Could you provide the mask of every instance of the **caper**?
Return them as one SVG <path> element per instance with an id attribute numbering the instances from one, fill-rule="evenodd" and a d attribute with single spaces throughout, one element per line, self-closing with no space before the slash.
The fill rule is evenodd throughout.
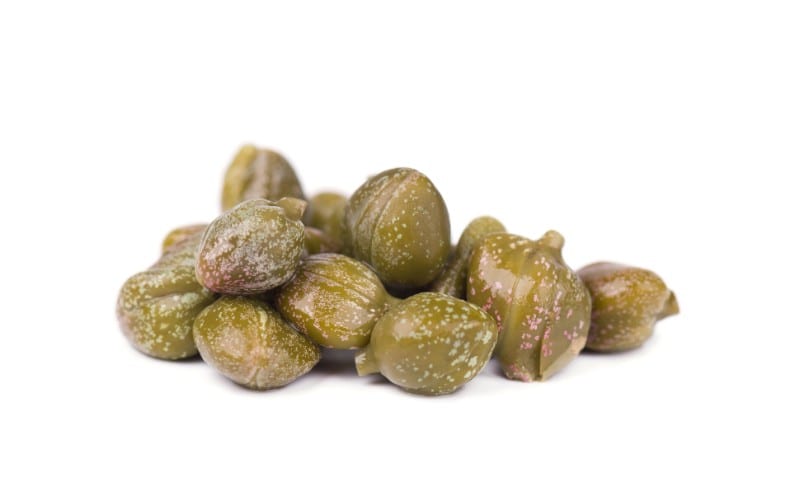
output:
<path id="1" fill-rule="evenodd" d="M 280 154 L 274 151 L 266 149 L 259 149 L 252 145 L 246 145 L 241 148 L 228 168 L 224 178 L 222 197 L 222 211 L 227 211 L 243 201 L 253 199 L 266 199 L 276 201 L 284 197 L 305 198 L 298 178 L 294 170 L 287 160 Z"/>
<path id="2" fill-rule="evenodd" d="M 345 207 L 344 225 L 345 247 L 354 257 L 371 265 L 384 283 L 388 286 L 403 289 L 420 288 L 430 283 L 443 269 L 450 249 L 450 226 L 448 212 L 441 195 L 433 184 L 424 174 L 410 168 L 398 168 L 385 171 L 371 178 L 356 190 Z"/>
<path id="3" fill-rule="evenodd" d="M 545 380 L 568 364 L 584 347 L 589 329 L 591 305 L 589 293 L 576 274 L 565 263 L 562 257 L 563 237 L 555 231 L 550 231 L 537 241 L 506 233 L 497 233 L 487 236 L 473 252 L 470 262 L 467 295 L 469 301 L 481 307 L 495 318 L 500 332 L 496 355 L 507 377 L 522 381 Z"/>
<path id="4" fill-rule="evenodd" d="M 340 243 L 319 229 L 307 226 L 304 229 L 305 233 L 304 244 L 304 255 L 312 255 L 320 253 L 338 253 L 342 248 Z"/>
<path id="5" fill-rule="evenodd" d="M 485 366 L 489 360 L 497 340 L 497 327 L 492 317 L 473 304 L 441 293 L 423 292 L 414 295 L 390 308 L 377 322 L 372 332 L 369 345 L 356 355 L 356 366 L 359 375 L 379 372 L 391 382 L 411 392 L 428 395 L 437 395 L 451 393 L 476 376 Z"/>
<path id="6" fill-rule="evenodd" d="M 430 290 L 447 294 L 462 299 L 466 299 L 466 283 L 469 259 L 475 246 L 487 235 L 498 232 L 505 232 L 505 227 L 495 218 L 488 216 L 482 216 L 471 221 L 462 233 L 455 249 L 444 270 L 431 285 Z"/>
<path id="7" fill-rule="evenodd" d="M 207 288 L 219 293 L 247 295 L 261 293 L 280 285 L 289 279 L 299 263 L 304 247 L 305 231 L 300 221 L 306 202 L 292 198 L 284 198 L 276 202 L 259 199 L 253 199 L 243 202 L 221 215 L 209 224 L 202 236 L 196 264 L 197 279 Z"/>
<path id="8" fill-rule="evenodd" d="M 657 274 L 651 271 L 641 268 L 614 263 L 600 262 L 583 267 L 577 273 L 586 285 L 592 297 L 592 308 L 591 323 L 586 348 L 594 351 L 611 352 L 629 350 L 640 346 L 652 336 L 656 322 L 679 312 L 678 302 L 674 294 Z"/>
<path id="9" fill-rule="evenodd" d="M 343 234 L 344 213 L 347 200 L 346 196 L 338 193 L 330 192 L 323 192 L 315 195 L 308 201 L 309 206 L 304 214 L 303 219 L 304 224 L 322 231 L 341 247 L 343 244 Z"/>
<path id="10" fill-rule="evenodd" d="M 179 359 L 194 356 L 197 352 L 192 335 L 192 324 L 198 313 L 215 299 L 215 295 L 200 285 L 195 278 L 194 256 L 199 240 L 198 234 L 171 246 L 165 254 L 149 269 L 133 276 L 124 283 L 119 293 L 116 310 L 119 323 L 124 335 L 137 350 L 154 357 L 165 359 Z"/>
<path id="11" fill-rule="evenodd" d="M 195 235 L 203 232 L 207 225 L 205 224 L 193 224 L 195 225 L 190 225 L 178 227 L 170 231 L 163 240 L 162 245 L 162 254 L 167 252 L 170 248 Z"/>
<path id="12" fill-rule="evenodd" d="M 248 297 L 234 296 L 223 296 L 200 313 L 194 323 L 194 340 L 204 361 L 235 382 L 250 388 L 261 390 L 283 386 L 309 372 L 320 359 L 319 348 L 281 319 L 280 315 L 265 302 Z"/>
<path id="13" fill-rule="evenodd" d="M 280 289 L 275 302 L 276 307 L 283 317 L 307 335 L 316 343 L 326 347 L 342 349 L 351 349 L 365 346 L 369 341 L 371 331 L 377 321 L 395 300 L 386 291 L 378 278 L 368 266 L 356 260 L 340 254 L 324 253 L 310 256 L 303 261 L 292 279 Z"/>

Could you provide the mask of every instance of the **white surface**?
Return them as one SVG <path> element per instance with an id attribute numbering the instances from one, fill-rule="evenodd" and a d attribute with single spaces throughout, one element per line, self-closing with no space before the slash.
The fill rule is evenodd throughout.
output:
<path id="1" fill-rule="evenodd" d="M 160 1 L 113 7 L 111 2 L 3 2 L 0 11 L 0 190 L 3 208 L 2 323 L 1 484 L 286 484 L 290 481 L 360 484 L 675 484 L 740 480 L 761 484 L 797 484 L 798 418 L 797 197 L 800 123 L 800 19 L 796 2 L 691 1 L 661 2 L 488 2 L 484 5 L 352 2 L 172 6 Z M 566 235 L 565 258 L 575 267 L 600 259 L 640 264 L 661 274 L 679 297 L 683 313 L 658 325 L 656 337 L 641 350 L 616 356 L 582 356 L 548 383 L 523 384 L 504 380 L 492 367 L 454 396 L 431 399 L 409 395 L 378 379 L 358 378 L 345 362 L 334 360 L 283 390 L 253 394 L 230 384 L 200 362 L 170 363 L 149 359 L 128 347 L 113 317 L 116 292 L 126 277 L 154 261 L 162 235 L 175 225 L 209 220 L 216 215 L 222 173 L 239 144 L 248 141 L 280 149 L 295 165 L 309 194 L 326 187 L 351 192 L 370 174 L 397 165 L 414 166 L 429 175 L 447 199 L 455 237 L 471 217 L 489 213 L 503 220 L 511 231 L 535 237 L 552 227 Z"/>

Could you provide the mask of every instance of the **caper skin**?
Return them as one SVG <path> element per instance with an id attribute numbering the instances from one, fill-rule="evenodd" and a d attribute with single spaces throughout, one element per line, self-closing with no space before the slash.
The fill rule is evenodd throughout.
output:
<path id="1" fill-rule="evenodd" d="M 281 288 L 275 301 L 276 308 L 286 320 L 293 324 L 316 343 L 326 347 L 340 349 L 354 349 L 367 345 L 373 328 L 377 321 L 395 300 L 386 291 L 378 278 L 367 265 L 343 255 L 330 253 L 311 255 L 303 261 L 292 279 Z"/>
<path id="2" fill-rule="evenodd" d="M 592 295 L 592 309 L 591 324 L 586 348 L 593 351 L 608 352 L 624 351 L 639 347 L 652 336 L 656 322 L 664 318 L 679 313 L 679 307 L 676 297 L 659 276 L 649 270 L 615 263 L 599 262 L 581 268 L 578 273 Z"/>
<path id="3" fill-rule="evenodd" d="M 427 395 L 438 395 L 451 393 L 476 376 L 488 363 L 497 340 L 497 327 L 492 317 L 476 306 L 445 294 L 428 292 L 422 292 L 412 296 L 394 306 L 379 319 L 371 335 L 370 344 L 356 355 L 356 367 L 359 375 L 379 372 L 391 382 L 411 392 Z"/>
<path id="4" fill-rule="evenodd" d="M 194 339 L 203 360 L 232 381 L 252 389 L 262 390 L 284 386 L 310 371 L 321 357 L 319 348 L 285 322 L 267 303 L 253 298 L 238 296 L 223 296 L 197 316 L 194 325 Z"/>
<path id="5" fill-rule="evenodd" d="M 447 208 L 438 190 L 424 174 L 410 168 L 397 168 L 385 171 L 371 178 L 356 190 L 349 200 L 345 209 L 345 249 L 358 259 L 370 264 L 386 285 L 398 289 L 410 289 L 421 288 L 430 283 L 442 270 L 447 260 L 450 249 L 450 226 Z"/>
<path id="6" fill-rule="evenodd" d="M 524 381 L 546 380 L 573 360 L 584 347 L 589 329 L 591 304 L 588 291 L 577 275 L 564 262 L 561 252 L 564 242 L 563 237 L 555 231 L 550 231 L 537 241 L 506 233 L 498 233 L 487 236 L 478 246 L 471 257 L 467 292 L 469 301 L 483 308 L 496 319 L 500 334 L 495 353 L 507 378 Z"/>
<path id="7" fill-rule="evenodd" d="M 266 199 L 276 201 L 284 197 L 305 198 L 298 178 L 294 170 L 287 160 L 280 153 L 267 149 L 259 149 L 252 145 L 246 145 L 241 148 L 228 168 L 224 178 L 222 197 L 222 211 L 227 211 L 243 201 L 253 199 Z"/>
<path id="8" fill-rule="evenodd" d="M 193 265 L 166 265 L 156 264 L 151 269 L 137 274 L 128 279 L 121 288 L 117 302 L 117 316 L 123 334 L 134 347 L 143 353 L 153 357 L 172 360 L 186 358 L 197 354 L 192 334 L 192 327 L 195 317 L 207 306 L 214 301 L 215 295 L 200 285 L 195 278 Z"/>
<path id="9" fill-rule="evenodd" d="M 204 224 L 191 224 L 186 226 L 180 226 L 170 231 L 164 238 L 164 240 L 161 244 L 161 254 L 166 253 L 169 249 L 188 238 L 204 231 L 208 225 Z"/>
<path id="10" fill-rule="evenodd" d="M 466 299 L 466 282 L 470 256 L 474 248 L 483 238 L 489 234 L 506 231 L 502 223 L 493 217 L 487 216 L 482 216 L 471 221 L 461 234 L 454 253 L 443 271 L 430 287 L 431 291 L 444 293 L 462 299 Z"/>
<path id="11" fill-rule="evenodd" d="M 340 246 L 343 244 L 343 224 L 345 207 L 347 202 L 347 197 L 342 194 L 331 192 L 322 192 L 315 195 L 308 201 L 309 205 L 303 217 L 303 221 L 305 225 L 321 230 Z"/>
<path id="12" fill-rule="evenodd" d="M 215 292 L 226 294 L 249 295 L 261 293 L 280 285 L 290 278 L 298 265 L 304 248 L 305 231 L 300 219 L 306 202 L 292 198 L 285 198 L 275 202 L 259 199 L 252 199 L 241 203 L 223 214 L 210 223 L 203 234 L 197 258 L 196 269 L 197 279 L 207 288 Z"/>

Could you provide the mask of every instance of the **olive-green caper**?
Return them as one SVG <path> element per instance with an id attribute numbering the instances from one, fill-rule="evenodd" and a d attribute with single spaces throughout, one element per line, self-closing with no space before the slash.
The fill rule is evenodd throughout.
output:
<path id="1" fill-rule="evenodd" d="M 611 352 L 629 350 L 640 346 L 653 334 L 655 323 L 661 319 L 679 313 L 679 307 L 676 297 L 659 276 L 649 270 L 615 263 L 599 262 L 581 268 L 577 273 L 586 285 L 592 297 L 592 308 L 591 323 L 586 348 L 594 351 Z"/>
<path id="2" fill-rule="evenodd" d="M 284 198 L 276 202 L 259 199 L 253 199 L 243 202 L 221 215 L 209 224 L 202 236 L 196 264 L 197 279 L 207 288 L 219 293 L 247 295 L 261 293 L 280 285 L 289 279 L 299 263 L 304 247 L 305 231 L 300 221 L 306 202 L 292 198 Z"/>
<path id="3" fill-rule="evenodd" d="M 589 329 L 591 303 L 588 291 L 577 275 L 565 263 L 562 257 L 563 237 L 555 231 L 550 231 L 537 241 L 506 233 L 497 233 L 487 236 L 476 248 L 471 257 L 467 288 L 468 300 L 484 309 L 496 319 L 500 334 L 495 353 L 507 377 L 523 381 L 545 380 L 568 364 L 584 347 Z"/>
<path id="4" fill-rule="evenodd" d="M 183 239 L 163 249 L 163 253 L 160 257 L 150 268 L 162 268 L 178 266 L 187 266 L 194 267 L 196 263 L 196 258 L 200 243 L 202 239 L 202 232 L 198 232 L 187 236 Z"/>
<path id="5" fill-rule="evenodd" d="M 284 386 L 310 371 L 319 360 L 321 355 L 318 347 L 283 321 L 279 314 L 263 301 L 252 298 L 239 296 L 224 296 L 198 314 L 194 324 L 194 339 L 203 360 L 231 380 L 247 387 L 260 390 Z"/>
<path id="6" fill-rule="evenodd" d="M 492 317 L 473 304 L 441 293 L 423 292 L 412 296 L 389 309 L 377 322 L 372 332 L 369 345 L 356 355 L 356 367 L 359 375 L 379 372 L 390 381 L 408 391 L 428 395 L 438 395 L 452 392 L 473 378 L 482 370 L 489 360 L 497 340 L 497 327 Z"/>
<path id="7" fill-rule="evenodd" d="M 321 230 L 340 246 L 343 244 L 343 228 L 344 212 L 347 201 L 347 197 L 339 193 L 327 192 L 323 192 L 315 195 L 308 201 L 309 206 L 303 217 L 303 221 L 305 225 Z"/>
<path id="8" fill-rule="evenodd" d="M 377 321 L 395 300 L 386 291 L 378 278 L 367 265 L 343 255 L 330 253 L 311 255 L 302 262 L 293 278 L 280 289 L 275 302 L 276 307 L 285 319 L 297 327 L 316 343 L 326 347 L 341 349 L 352 349 L 365 346 L 369 341 L 371 331 Z"/>
<path id="9" fill-rule="evenodd" d="M 306 226 L 305 228 L 304 251 L 305 255 L 312 255 L 322 253 L 337 253 L 342 250 L 340 242 L 332 238 L 321 230 L 313 227 Z"/>
<path id="10" fill-rule="evenodd" d="M 355 257 L 371 265 L 384 283 L 391 287 L 402 289 L 420 288 L 430 283 L 444 268 L 450 249 L 450 226 L 448 212 L 442 197 L 431 181 L 420 172 L 407 168 L 397 168 L 385 171 L 371 178 L 356 190 L 347 203 L 344 220 L 345 249 Z"/>
<path id="11" fill-rule="evenodd" d="M 162 254 L 167 252 L 170 248 L 191 237 L 204 231 L 207 225 L 205 224 L 196 224 L 194 225 L 190 225 L 178 227 L 170 231 L 165 237 L 162 243 Z"/>
<path id="12" fill-rule="evenodd" d="M 499 232 L 505 232 L 505 227 L 495 218 L 488 216 L 482 216 L 471 221 L 463 231 L 456 247 L 444 270 L 431 285 L 430 290 L 447 294 L 462 299 L 466 299 L 466 283 L 469 259 L 475 246 L 487 235 Z"/>
<path id="13" fill-rule="evenodd" d="M 117 302 L 117 317 L 124 335 L 137 350 L 154 357 L 165 359 L 179 359 L 194 356 L 197 352 L 192 335 L 192 324 L 198 313 L 215 299 L 215 295 L 200 285 L 195 278 L 194 253 L 200 238 L 194 236 L 172 246 L 162 258 L 148 270 L 138 273 L 127 280 L 121 288 Z"/>
<path id="14" fill-rule="evenodd" d="M 280 154 L 274 151 L 266 149 L 259 149 L 252 145 L 246 145 L 241 148 L 228 168 L 224 178 L 222 197 L 222 211 L 227 211 L 243 201 L 253 199 L 266 199 L 276 201 L 284 197 L 305 198 L 298 178 L 294 170 L 287 160 Z"/>

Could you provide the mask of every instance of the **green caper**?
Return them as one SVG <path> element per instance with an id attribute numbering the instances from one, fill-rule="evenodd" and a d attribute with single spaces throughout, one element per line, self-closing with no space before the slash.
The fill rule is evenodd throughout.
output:
<path id="1" fill-rule="evenodd" d="M 195 278 L 194 256 L 199 240 L 198 234 L 173 245 L 152 267 L 129 278 L 121 288 L 117 302 L 117 317 L 124 335 L 137 350 L 154 357 L 165 359 L 180 359 L 198 354 L 192 336 L 192 324 L 198 313 L 215 299 L 215 295 L 200 285 Z"/>
<path id="2" fill-rule="evenodd" d="M 496 233 L 488 236 L 475 248 L 470 261 L 467 295 L 469 301 L 481 307 L 495 318 L 500 332 L 496 354 L 505 374 L 509 378 L 524 381 L 545 380 L 568 364 L 584 347 L 589 329 L 591 306 L 589 293 L 576 274 L 565 263 L 562 257 L 563 237 L 555 231 L 550 231 L 537 241 L 506 233 Z"/>
<path id="3" fill-rule="evenodd" d="M 304 229 L 305 233 L 304 246 L 304 251 L 305 255 L 312 255 L 320 253 L 337 253 L 342 250 L 340 243 L 319 229 L 307 226 Z"/>
<path id="4" fill-rule="evenodd" d="M 162 242 L 162 254 L 167 252 L 172 247 L 191 237 L 204 231 L 207 225 L 205 224 L 196 224 L 194 225 L 190 225 L 178 227 L 172 230 L 167 234 Z"/>
<path id="5" fill-rule="evenodd" d="M 318 344 L 327 347 L 341 349 L 352 349 L 365 346 L 369 341 L 371 331 L 377 321 L 395 300 L 386 291 L 377 276 L 365 264 L 341 254 L 323 253 L 310 256 L 303 261 L 292 279 L 280 289 L 275 302 L 276 308 L 286 320 L 293 324 Z"/>
<path id="6" fill-rule="evenodd" d="M 327 235 L 341 247 L 343 243 L 343 228 L 344 212 L 347 201 L 347 197 L 339 193 L 329 192 L 323 192 L 315 195 L 308 201 L 309 206 L 304 215 L 303 219 L 304 225 L 319 229 Z"/>
<path id="7" fill-rule="evenodd" d="M 497 327 L 492 317 L 476 306 L 442 293 L 423 292 L 412 296 L 389 309 L 377 322 L 372 332 L 369 345 L 356 355 L 356 366 L 359 375 L 379 372 L 391 382 L 411 392 L 429 395 L 438 395 L 452 392 L 476 376 L 485 366 L 489 360 L 497 340 Z"/>
<path id="8" fill-rule="evenodd" d="M 283 321 L 279 314 L 263 301 L 252 298 L 239 296 L 224 296 L 198 314 L 194 324 L 194 339 L 203 360 L 231 380 L 247 387 L 260 390 L 284 386 L 310 371 L 320 359 L 320 351 L 318 347 Z"/>
<path id="9" fill-rule="evenodd" d="M 222 197 L 222 211 L 227 211 L 243 201 L 253 199 L 264 199 L 276 201 L 284 197 L 305 198 L 298 178 L 294 170 L 287 160 L 280 154 L 274 151 L 266 149 L 259 149 L 252 145 L 246 145 L 241 148 L 228 168 L 224 178 Z"/>
<path id="10" fill-rule="evenodd" d="M 385 171 L 371 178 L 354 192 L 346 205 L 344 220 L 345 249 L 358 259 L 371 265 L 384 283 L 391 287 L 402 289 L 420 288 L 430 283 L 442 270 L 447 260 L 450 248 L 450 228 L 448 212 L 440 193 L 426 176 L 415 170 L 407 168 L 398 168 Z"/>
<path id="11" fill-rule="evenodd" d="M 455 250 L 452 254 L 444 270 L 431 285 L 430 290 L 447 294 L 462 299 L 466 299 L 466 283 L 469 259 L 475 246 L 488 234 L 499 232 L 505 232 L 505 227 L 495 218 L 488 216 L 482 216 L 471 221 L 461 234 Z"/>
<path id="12" fill-rule="evenodd" d="M 289 279 L 299 263 L 304 247 L 305 231 L 300 221 L 306 202 L 292 198 L 284 198 L 276 202 L 259 199 L 252 199 L 241 203 L 223 214 L 210 223 L 203 234 L 196 262 L 197 279 L 207 288 L 219 293 L 246 295 L 261 293 L 280 285 Z"/>
<path id="13" fill-rule="evenodd" d="M 591 350 L 606 352 L 624 351 L 641 346 L 653 334 L 655 323 L 661 319 L 679 313 L 679 307 L 676 297 L 659 276 L 649 270 L 615 263 L 599 262 L 584 267 L 577 272 L 586 285 L 592 297 L 592 308 L 591 325 L 586 347 Z"/>

